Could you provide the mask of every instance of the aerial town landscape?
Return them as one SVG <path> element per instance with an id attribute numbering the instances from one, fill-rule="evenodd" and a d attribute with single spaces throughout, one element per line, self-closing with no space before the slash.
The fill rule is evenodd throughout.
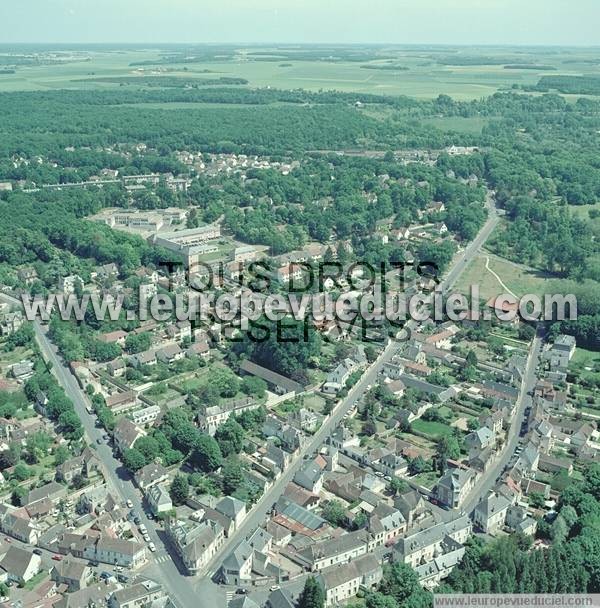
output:
<path id="1" fill-rule="evenodd" d="M 600 51 L 590 46 L 403 46 L 400 40 L 390 45 L 118 45 L 0 45 L 0 535 L 0 608 L 330 608 L 426 608 L 438 594 L 533 593 L 600 593 Z M 244 300 L 261 309 L 254 317 L 228 307 Z M 450 300 L 463 302 L 457 316 L 447 307 Z M 328 316 L 327 301 L 345 304 Z M 272 303 L 288 303 L 274 315 Z"/>

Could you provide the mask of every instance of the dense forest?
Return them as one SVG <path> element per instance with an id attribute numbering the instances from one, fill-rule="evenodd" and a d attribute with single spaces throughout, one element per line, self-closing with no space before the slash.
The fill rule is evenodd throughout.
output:
<path id="1" fill-rule="evenodd" d="M 86 221 L 85 217 L 107 206 L 132 206 L 143 209 L 174 205 L 193 206 L 192 225 L 224 216 L 224 226 L 242 242 L 266 244 L 276 254 L 300 248 L 310 240 L 348 239 L 356 256 L 368 260 L 402 261 L 404 253 L 396 245 L 371 239 L 377 221 L 392 216 L 395 228 L 413 223 L 431 201 L 444 201 L 446 210 L 441 218 L 460 241 L 472 238 L 485 220 L 483 183 L 495 189 L 498 206 L 506 210 L 506 218 L 490 244 L 500 255 L 542 269 L 555 277 L 579 282 L 600 280 L 597 225 L 572 212 L 574 207 L 600 201 L 600 103 L 585 98 L 570 103 L 558 95 L 529 96 L 511 91 L 472 102 L 458 102 L 443 94 L 430 102 L 405 98 L 332 92 L 283 91 L 242 87 L 203 87 L 193 90 L 149 87 L 142 85 L 102 91 L 60 91 L 1 93 L 0 104 L 5 119 L 0 126 L 0 180 L 20 180 L 29 186 L 84 181 L 108 168 L 125 175 L 155 172 L 185 175 L 190 171 L 175 155 L 180 149 L 211 153 L 241 153 L 300 160 L 300 165 L 286 176 L 274 170 L 251 171 L 244 183 L 236 176 L 198 176 L 186 194 L 172 192 L 162 184 L 154 191 L 127 197 L 119 184 L 94 189 L 23 192 L 19 190 L 0 193 L 0 269 L 33 262 L 46 285 L 63 272 L 86 272 L 91 263 L 115 261 L 127 269 L 160 261 L 164 255 L 141 240 Z M 598 309 L 586 311 L 583 323 L 564 324 L 563 329 L 578 334 L 588 346 L 597 347 Z M 442 150 L 436 164 L 398 162 L 403 150 Z M 454 253 L 444 245 L 413 252 L 420 259 L 427 257 L 443 268 Z M 454 119 L 482 121 L 481 133 L 452 131 Z M 478 153 L 453 157 L 442 152 L 452 144 L 478 146 Z M 360 156 L 339 155 L 340 150 L 364 150 Z M 177 108 L 161 109 L 160 103 L 178 102 Z M 449 128 L 438 128 L 445 119 Z"/>

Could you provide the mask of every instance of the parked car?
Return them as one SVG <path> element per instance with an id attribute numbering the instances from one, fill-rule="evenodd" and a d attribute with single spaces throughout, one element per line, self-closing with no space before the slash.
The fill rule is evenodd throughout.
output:
<path id="1" fill-rule="evenodd" d="M 57 561 L 62 561 L 63 557 L 64 556 L 58 555 L 54 555 L 53 557 L 52 555 L 52 560 Z"/>
<path id="2" fill-rule="evenodd" d="M 149 534 L 145 533 L 147 534 L 143 534 L 143 538 L 146 543 L 147 543 L 151 542 L 151 538 L 150 538 Z"/>
<path id="3" fill-rule="evenodd" d="M 42 552 L 39 548 L 35 548 L 34 550 L 33 548 L 33 553 L 39 556 L 43 555 L 42 554 Z"/>
<path id="4" fill-rule="evenodd" d="M 133 503 L 129 498 L 126 502 L 127 507 L 131 509 L 133 507 Z"/>
<path id="5" fill-rule="evenodd" d="M 155 552 L 156 551 L 156 547 L 154 543 L 152 542 L 151 541 L 148 545 L 148 547 L 151 552 Z"/>

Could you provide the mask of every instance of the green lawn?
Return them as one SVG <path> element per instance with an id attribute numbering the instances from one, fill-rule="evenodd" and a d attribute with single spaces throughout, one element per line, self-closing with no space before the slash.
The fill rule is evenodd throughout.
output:
<path id="1" fill-rule="evenodd" d="M 470 262 L 457 285 L 456 290 L 469 295 L 471 285 L 478 285 L 480 297 L 485 300 L 502 294 L 507 291 L 494 275 L 486 267 L 486 257 L 489 257 L 488 268 L 499 276 L 505 286 L 519 297 L 528 294 L 535 294 L 539 295 L 552 292 L 552 284 L 555 280 L 549 275 L 541 271 L 517 264 L 492 254 L 481 253 Z"/>
<path id="2" fill-rule="evenodd" d="M 583 367 L 588 367 L 593 368 L 596 366 L 600 365 L 600 352 L 593 351 L 587 350 L 583 348 L 577 347 L 571 363 L 574 365 L 579 365 Z"/>
<path id="3" fill-rule="evenodd" d="M 448 424 L 432 421 L 427 421 L 419 419 L 412 422 L 411 426 L 414 430 L 424 434 L 434 439 L 441 436 L 452 434 L 453 430 Z"/>
<path id="4" fill-rule="evenodd" d="M 429 472 L 423 473 L 417 475 L 412 478 L 412 481 L 429 489 L 432 489 L 437 482 L 440 477 L 434 472 Z"/>
<path id="5" fill-rule="evenodd" d="M 36 575 L 29 580 L 24 586 L 25 589 L 30 591 L 34 589 L 34 588 L 48 577 L 48 571 L 41 571 Z"/>

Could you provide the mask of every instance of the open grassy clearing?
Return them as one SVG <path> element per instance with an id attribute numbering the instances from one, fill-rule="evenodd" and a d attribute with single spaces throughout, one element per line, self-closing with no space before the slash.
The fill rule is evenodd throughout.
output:
<path id="1" fill-rule="evenodd" d="M 486 267 L 486 257 L 490 257 L 488 267 L 499 276 L 506 287 L 520 297 L 526 294 L 534 294 L 541 295 L 552 292 L 553 286 L 558 282 L 548 274 L 541 271 L 518 264 L 491 254 L 483 253 L 478 255 L 470 262 L 457 285 L 457 291 L 469 295 L 471 285 L 478 285 L 481 299 L 487 300 L 492 297 L 498 296 L 506 291 L 495 276 Z"/>
<path id="2" fill-rule="evenodd" d="M 584 367 L 588 367 L 593 368 L 596 366 L 600 366 L 600 354 L 599 352 L 587 350 L 583 348 L 577 347 L 574 355 L 572 360 L 572 364 Z"/>
<path id="3" fill-rule="evenodd" d="M 411 427 L 416 431 L 425 434 L 433 440 L 445 435 L 449 435 L 453 433 L 453 428 L 448 425 L 449 424 L 432 421 L 426 421 L 418 418 L 411 423 Z"/>

